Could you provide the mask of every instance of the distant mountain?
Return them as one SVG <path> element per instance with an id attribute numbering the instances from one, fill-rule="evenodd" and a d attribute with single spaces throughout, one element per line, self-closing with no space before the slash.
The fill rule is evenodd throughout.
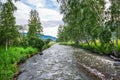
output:
<path id="1" fill-rule="evenodd" d="M 56 41 L 56 37 L 51 36 L 47 35 L 41 35 L 40 38 L 44 40 L 51 39 L 52 41 Z"/>
<path id="2" fill-rule="evenodd" d="M 38 35 L 41 39 L 45 40 L 50 39 L 53 41 L 56 41 L 57 39 L 58 38 L 48 35 Z M 27 36 L 27 33 L 23 33 L 23 35 Z"/>

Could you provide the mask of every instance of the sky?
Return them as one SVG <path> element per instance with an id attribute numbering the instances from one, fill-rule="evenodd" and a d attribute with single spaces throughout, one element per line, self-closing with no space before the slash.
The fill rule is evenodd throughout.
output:
<path id="1" fill-rule="evenodd" d="M 58 3 L 57 4 L 57 0 L 19 0 L 21 1 L 14 2 L 15 6 L 17 7 L 17 11 L 14 14 L 14 15 L 16 18 L 16 23 L 17 25 L 21 25 L 25 26 L 26 30 L 25 31 L 26 33 L 28 28 L 27 26 L 29 17 L 29 13 L 31 10 L 32 9 L 36 9 L 38 11 L 40 19 L 43 29 L 43 34 L 47 35 L 51 35 L 52 36 L 57 37 L 57 33 L 59 25 L 63 24 L 62 18 L 63 16 L 64 15 L 60 14 L 60 7 Z M 110 4 L 109 0 L 105 0 L 107 4 L 106 5 L 106 9 L 109 8 Z M 2 0 L 2 2 L 6 2 L 6 0 Z"/>
<path id="2" fill-rule="evenodd" d="M 64 15 L 60 14 L 60 10 L 59 5 L 56 0 L 19 0 L 21 1 L 14 2 L 14 3 L 17 8 L 17 10 L 14 14 L 14 15 L 16 18 L 16 24 L 18 25 L 22 25 L 27 27 L 26 25 L 28 24 L 29 14 L 29 13 L 31 10 L 32 9 L 36 9 L 38 11 L 40 19 L 43 29 L 43 34 L 48 35 L 54 36 L 55 37 L 57 36 L 57 32 L 59 25 L 63 24 L 62 18 L 63 16 Z M 25 33 L 27 31 L 26 29 Z"/>

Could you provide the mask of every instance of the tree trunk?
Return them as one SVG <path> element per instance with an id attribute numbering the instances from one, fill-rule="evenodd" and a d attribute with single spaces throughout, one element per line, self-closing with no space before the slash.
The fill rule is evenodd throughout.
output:
<path id="1" fill-rule="evenodd" d="M 87 38 L 86 37 L 86 41 L 88 45 L 88 46 L 90 50 L 90 44 Z"/>
<path id="2" fill-rule="evenodd" d="M 118 47 L 118 37 L 116 40 L 116 44 Z"/>
<path id="3" fill-rule="evenodd" d="M 77 39 L 75 42 L 76 45 L 79 45 L 79 41 Z"/>
<path id="4" fill-rule="evenodd" d="M 116 49 L 114 45 L 114 41 L 115 40 L 111 41 L 112 50 L 115 57 L 116 56 L 117 58 L 118 55 Z"/>
<path id="5" fill-rule="evenodd" d="M 5 46 L 6 52 L 8 49 L 8 42 L 6 38 L 6 42 Z"/>
<path id="6" fill-rule="evenodd" d="M 116 42 L 117 47 L 118 45 L 118 35 L 119 37 L 118 31 L 118 27 L 116 33 L 116 39 L 117 37 Z"/>
<path id="7" fill-rule="evenodd" d="M 79 44 L 80 43 L 81 46 L 83 43 L 83 42 L 80 38 L 79 42 L 80 40 Z"/>

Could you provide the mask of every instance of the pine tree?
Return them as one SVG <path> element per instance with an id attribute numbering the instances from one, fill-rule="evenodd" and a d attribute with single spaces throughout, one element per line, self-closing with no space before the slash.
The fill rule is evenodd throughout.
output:
<path id="1" fill-rule="evenodd" d="M 29 28 L 28 33 L 28 37 L 35 36 L 36 36 L 42 33 L 42 28 L 39 16 L 38 12 L 35 10 L 31 10 L 30 15 L 29 23 L 28 24 Z"/>
<path id="2" fill-rule="evenodd" d="M 15 19 L 14 14 L 13 16 L 15 9 L 16 11 L 16 8 L 12 2 L 12 0 L 7 0 L 7 2 L 2 5 L 1 16 L 1 24 L 2 22 L 0 29 L 0 31 L 1 35 L 0 33 L 2 41 L 4 44 L 5 42 L 6 47 L 6 51 L 9 43 L 9 46 L 13 41 L 13 39 L 17 37 L 17 33 L 18 33 L 17 29 L 15 25 Z"/>

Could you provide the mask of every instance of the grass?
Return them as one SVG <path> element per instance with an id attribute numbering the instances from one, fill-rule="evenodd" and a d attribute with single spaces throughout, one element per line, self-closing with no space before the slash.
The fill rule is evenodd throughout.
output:
<path id="1" fill-rule="evenodd" d="M 70 46 L 75 45 L 75 43 L 70 41 L 68 42 L 59 42 L 60 45 L 72 45 Z"/>
<path id="2" fill-rule="evenodd" d="M 35 48 L 29 47 L 25 48 L 19 47 L 10 47 L 6 52 L 4 48 L 0 47 L 0 80 L 8 80 L 13 77 L 13 74 L 18 71 L 18 63 L 22 63 L 23 62 L 32 55 L 35 55 L 33 54 L 37 53 L 38 50 Z"/>
<path id="3" fill-rule="evenodd" d="M 95 53 L 105 55 L 111 55 L 112 54 L 113 55 L 112 47 L 108 44 L 107 44 L 103 46 L 101 46 L 101 44 L 97 39 L 96 44 L 96 46 L 94 43 L 90 43 L 90 49 L 87 43 L 85 43 L 77 45 L 73 42 L 61 42 L 58 44 L 65 45 L 69 45 L 75 47 L 86 49 Z M 119 56 L 118 57 L 120 56 L 120 41 L 119 39 L 119 44 L 117 45 L 115 44 L 115 40 L 114 42 L 116 51 L 117 52 Z"/>
<path id="4" fill-rule="evenodd" d="M 25 61 L 33 55 L 37 53 L 38 52 L 37 48 L 27 47 L 28 48 L 18 47 L 10 47 L 7 51 L 2 47 L 0 47 L 0 80 L 8 80 L 13 77 L 14 74 L 18 71 L 19 71 L 18 65 L 21 63 L 25 62 Z M 48 48 L 57 42 L 50 42 L 49 44 L 45 44 L 42 49 L 43 50 Z"/>
<path id="5" fill-rule="evenodd" d="M 57 42 L 49 42 L 49 43 L 44 45 L 42 48 L 42 50 L 44 50 L 50 47 L 56 43 Z"/>

